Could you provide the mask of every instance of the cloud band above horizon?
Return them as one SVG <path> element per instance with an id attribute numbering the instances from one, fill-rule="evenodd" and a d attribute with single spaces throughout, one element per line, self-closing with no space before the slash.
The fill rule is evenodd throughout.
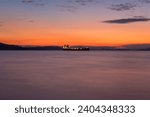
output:
<path id="1" fill-rule="evenodd" d="M 102 22 L 107 23 L 121 24 L 125 24 L 139 22 L 145 22 L 150 21 L 150 18 L 143 17 L 141 16 L 136 16 L 138 17 L 128 18 L 124 18 L 120 19 L 108 20 Z"/>

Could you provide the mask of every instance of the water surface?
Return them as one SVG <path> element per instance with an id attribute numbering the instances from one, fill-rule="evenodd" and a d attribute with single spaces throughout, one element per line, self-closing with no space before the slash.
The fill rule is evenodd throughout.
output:
<path id="1" fill-rule="evenodd" d="M 0 51 L 0 99 L 150 99 L 150 52 L 138 51 L 96 51 L 82 52 L 50 51 Z"/>

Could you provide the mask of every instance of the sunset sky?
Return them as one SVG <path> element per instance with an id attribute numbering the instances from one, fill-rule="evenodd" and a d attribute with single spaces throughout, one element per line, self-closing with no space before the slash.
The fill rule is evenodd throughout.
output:
<path id="1" fill-rule="evenodd" d="M 62 45 L 66 44 L 73 45 L 111 45 L 138 44 L 145 44 L 150 43 L 150 0 L 0 0 L 0 42 L 5 43 L 11 44 L 26 45 Z"/>

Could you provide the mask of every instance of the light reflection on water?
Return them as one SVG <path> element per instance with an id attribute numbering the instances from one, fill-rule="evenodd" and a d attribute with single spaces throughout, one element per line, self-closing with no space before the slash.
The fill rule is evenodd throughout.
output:
<path id="1" fill-rule="evenodd" d="M 150 52 L 134 51 L 100 51 L 78 52 L 52 51 L 0 51 L 0 99 L 150 99 Z"/>

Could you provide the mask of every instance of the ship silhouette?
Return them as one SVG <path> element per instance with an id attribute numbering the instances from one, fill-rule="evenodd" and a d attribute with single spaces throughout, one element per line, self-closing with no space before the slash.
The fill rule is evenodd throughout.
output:
<path id="1" fill-rule="evenodd" d="M 89 51 L 90 50 L 89 47 L 71 47 L 68 45 L 64 45 L 63 48 L 64 51 Z"/>

